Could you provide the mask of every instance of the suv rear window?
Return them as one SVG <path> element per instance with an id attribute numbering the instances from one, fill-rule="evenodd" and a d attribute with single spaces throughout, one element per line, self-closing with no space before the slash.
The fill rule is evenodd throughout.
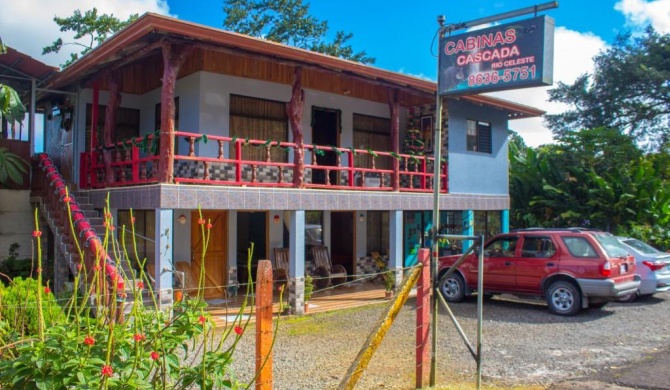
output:
<path id="1" fill-rule="evenodd" d="M 566 246 L 570 252 L 572 256 L 580 258 L 587 257 L 598 257 L 597 253 L 589 241 L 584 237 L 561 237 Z"/>
<path id="2" fill-rule="evenodd" d="M 618 239 L 614 236 L 610 234 L 593 234 L 594 238 L 599 242 L 609 257 L 620 257 L 628 255 L 628 251 Z"/>

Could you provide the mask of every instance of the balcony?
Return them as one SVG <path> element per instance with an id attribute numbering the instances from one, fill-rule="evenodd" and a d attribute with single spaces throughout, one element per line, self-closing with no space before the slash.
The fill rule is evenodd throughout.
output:
<path id="1" fill-rule="evenodd" d="M 175 144 L 188 146 L 187 153 L 174 153 L 174 184 L 188 184 L 244 187 L 301 188 L 358 191 L 375 191 L 433 193 L 433 169 L 435 161 L 433 157 L 398 154 L 391 152 L 306 144 L 302 148 L 303 155 L 307 157 L 302 165 L 290 160 L 295 156 L 298 146 L 294 143 L 197 134 L 198 133 L 175 132 Z M 80 188 L 87 189 L 158 184 L 159 154 L 154 135 L 148 136 L 111 145 L 89 152 L 82 153 L 80 159 Z M 440 168 L 441 192 L 448 193 L 448 174 L 447 163 L 443 161 Z M 303 181 L 294 180 L 296 175 L 302 175 Z M 106 164 L 104 153 L 109 155 Z"/>

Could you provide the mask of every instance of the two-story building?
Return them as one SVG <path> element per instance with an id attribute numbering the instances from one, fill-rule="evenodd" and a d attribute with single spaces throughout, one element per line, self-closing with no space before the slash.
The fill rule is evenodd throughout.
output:
<path id="1" fill-rule="evenodd" d="M 415 262 L 416 248 L 426 245 L 433 201 L 433 149 L 440 147 L 441 231 L 455 234 L 494 233 L 506 230 L 509 210 L 507 133 L 509 120 L 543 115 L 538 109 L 482 95 L 443 100 L 443 144 L 433 145 L 436 86 L 434 82 L 280 44 L 154 14 L 146 14 L 52 78 L 39 98 L 48 102 L 45 127 L 46 151 L 76 196 L 87 197 L 96 209 L 103 209 L 107 195 L 117 225 L 129 225 L 132 208 L 139 255 L 155 262 L 156 284 L 165 304 L 170 302 L 174 263 L 187 262 L 195 274 L 203 264 L 201 226 L 211 224 L 209 242 L 204 261 L 207 296 L 221 296 L 246 279 L 248 247 L 254 243 L 252 269 L 259 259 L 272 259 L 275 248 L 289 248 L 290 301 L 300 312 L 305 274 L 314 272 L 309 249 L 316 245 L 327 246 L 332 263 L 342 265 L 349 275 L 360 275 L 377 270 L 370 254 L 376 251 L 387 257 L 390 268 L 400 269 Z M 61 269 L 61 281 L 69 270 Z"/>

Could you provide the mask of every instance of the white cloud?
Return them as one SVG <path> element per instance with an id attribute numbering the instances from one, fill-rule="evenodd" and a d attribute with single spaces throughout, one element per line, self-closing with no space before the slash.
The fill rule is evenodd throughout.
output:
<path id="1" fill-rule="evenodd" d="M 660 33 L 670 33 L 670 0 L 655 0 L 651 1 L 643 0 L 620 0 L 614 7 L 616 10 L 622 12 L 626 18 L 628 25 L 636 27 L 643 27 L 650 24 Z"/>
<path id="2" fill-rule="evenodd" d="M 570 30 L 559 26 L 555 30 L 554 47 L 554 67 L 553 76 L 554 86 L 559 82 L 572 84 L 579 75 L 593 72 L 593 57 L 606 47 L 605 41 L 591 33 L 583 33 Z M 567 106 L 557 103 L 548 103 L 548 90 L 554 87 L 539 87 L 491 93 L 491 95 L 544 110 L 551 114 L 559 113 L 566 110 Z M 543 118 L 530 118 L 510 121 L 509 125 L 511 129 L 518 132 L 529 146 L 536 146 L 552 142 L 552 136 L 551 131 L 543 126 Z"/>
<path id="3" fill-rule="evenodd" d="M 89 0 L 69 0 L 55 1 L 33 0 L 10 0 L 3 2 L 2 9 L 0 13 L 0 33 L 5 44 L 50 65 L 58 66 L 68 60 L 70 52 L 79 51 L 75 45 L 64 46 L 60 53 L 42 56 L 42 48 L 49 45 L 60 36 L 66 43 L 75 34 L 59 32 L 59 28 L 53 20 L 54 16 L 70 17 L 77 8 L 83 12 L 94 7 Z M 169 14 L 169 7 L 166 0 L 108 0 L 103 2 L 99 0 L 95 5 L 99 13 L 111 14 L 124 21 L 132 14 L 150 12 L 165 14 Z"/>

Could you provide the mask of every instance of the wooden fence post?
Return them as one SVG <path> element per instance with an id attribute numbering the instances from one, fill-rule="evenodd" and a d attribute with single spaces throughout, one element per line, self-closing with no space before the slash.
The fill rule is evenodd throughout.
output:
<path id="1" fill-rule="evenodd" d="M 272 289 L 273 283 L 272 266 L 270 260 L 259 260 L 257 269 L 256 310 L 256 371 L 258 374 L 255 385 L 255 390 L 272 390 L 273 386 L 272 370 L 273 364 L 271 347 L 272 347 L 273 332 L 272 313 L 272 298 L 273 293 Z"/>
<path id="2" fill-rule="evenodd" d="M 415 369 L 416 381 L 416 388 L 419 389 L 428 384 L 428 375 L 430 371 L 430 358 L 431 354 L 430 333 L 431 292 L 430 267 L 430 249 L 424 248 L 419 250 L 418 257 L 418 261 L 422 263 L 423 267 L 417 283 L 416 302 L 417 306 L 416 315 L 416 365 Z"/>

